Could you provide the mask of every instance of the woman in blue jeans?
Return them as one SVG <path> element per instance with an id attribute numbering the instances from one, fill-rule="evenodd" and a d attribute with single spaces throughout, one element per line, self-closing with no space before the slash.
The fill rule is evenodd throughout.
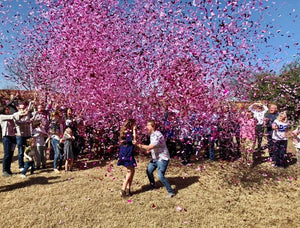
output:
<path id="1" fill-rule="evenodd" d="M 58 173 L 60 171 L 57 169 L 58 164 L 61 170 L 63 160 L 63 156 L 61 152 L 60 151 L 59 145 L 60 141 L 60 137 L 63 133 L 63 127 L 59 111 L 54 111 L 51 115 L 50 131 L 51 137 L 51 145 L 53 146 L 54 152 L 54 171 Z M 59 164 L 56 163 L 58 163 L 58 159 L 59 160 Z"/>
<path id="2" fill-rule="evenodd" d="M 2 139 L 4 152 L 4 156 L 2 164 L 3 164 L 3 176 L 8 177 L 12 175 L 11 167 L 12 159 L 14 151 L 16 144 L 15 133 L 16 135 L 15 129 L 15 125 L 14 121 L 19 119 L 22 116 L 27 115 L 28 112 L 17 112 L 11 115 L 9 115 L 10 111 L 8 107 L 5 107 L 3 112 L 4 113 L 0 115 L 0 121 L 2 132 Z"/>
<path id="3" fill-rule="evenodd" d="M 148 132 L 150 135 L 150 145 L 143 145 L 139 144 L 138 147 L 147 151 L 151 151 L 151 153 L 152 159 L 148 165 L 147 170 L 147 175 L 150 182 L 150 186 L 151 188 L 155 188 L 155 180 L 153 174 L 153 173 L 157 168 L 158 170 L 158 176 L 163 185 L 165 186 L 168 192 L 167 198 L 171 198 L 175 196 L 175 193 L 171 186 L 169 182 L 165 177 L 165 173 L 167 169 L 169 163 L 170 157 L 166 144 L 164 137 L 161 132 L 157 131 L 155 121 L 151 120 L 147 122 L 147 128 Z"/>
<path id="4" fill-rule="evenodd" d="M 275 166 L 278 167 L 285 168 L 285 158 L 287 151 L 288 138 L 287 135 L 288 135 L 289 123 L 287 119 L 287 115 L 286 112 L 280 112 L 276 120 L 273 122 L 272 127 L 273 129 L 272 138 L 274 142 L 274 153 L 273 157 L 274 157 Z"/>

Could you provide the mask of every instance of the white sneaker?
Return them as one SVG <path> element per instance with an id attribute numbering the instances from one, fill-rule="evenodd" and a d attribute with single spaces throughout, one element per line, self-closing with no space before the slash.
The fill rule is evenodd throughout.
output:
<path id="1" fill-rule="evenodd" d="M 57 169 L 54 169 L 55 174 L 56 173 L 57 173 L 61 172 Z"/>
<path id="2" fill-rule="evenodd" d="M 22 178 L 26 178 L 26 175 L 23 174 L 22 173 L 20 177 Z"/>
<path id="3" fill-rule="evenodd" d="M 165 197 L 168 198 L 173 198 L 175 195 L 175 193 L 167 193 L 169 194 Z"/>
<path id="4" fill-rule="evenodd" d="M 19 170 L 21 173 L 24 169 L 25 168 L 20 168 Z"/>

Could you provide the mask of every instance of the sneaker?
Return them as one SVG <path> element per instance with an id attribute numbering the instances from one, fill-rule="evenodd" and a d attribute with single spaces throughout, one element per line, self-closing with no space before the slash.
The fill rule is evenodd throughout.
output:
<path id="1" fill-rule="evenodd" d="M 2 175 L 2 176 L 7 177 L 11 177 L 13 175 L 7 172 L 5 170 Z"/>
<path id="2" fill-rule="evenodd" d="M 149 185 L 150 191 L 154 191 L 158 189 L 157 188 L 154 184 L 151 184 Z"/>
<path id="3" fill-rule="evenodd" d="M 126 192 L 123 190 L 121 190 L 120 193 L 121 197 L 124 197 L 122 198 L 126 197 Z"/>
<path id="4" fill-rule="evenodd" d="M 175 193 L 167 193 L 169 194 L 165 197 L 168 198 L 173 198 L 175 195 Z"/>
<path id="5" fill-rule="evenodd" d="M 26 178 L 26 175 L 22 174 L 19 176 L 22 178 Z"/>
<path id="6" fill-rule="evenodd" d="M 57 173 L 61 172 L 57 169 L 54 169 L 55 174 L 56 173 Z"/>
<path id="7" fill-rule="evenodd" d="M 24 169 L 25 168 L 20 168 L 19 170 L 21 173 Z"/>

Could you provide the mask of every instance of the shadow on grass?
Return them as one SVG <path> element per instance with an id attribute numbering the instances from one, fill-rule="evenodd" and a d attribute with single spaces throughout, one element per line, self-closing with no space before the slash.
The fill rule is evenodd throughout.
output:
<path id="1" fill-rule="evenodd" d="M 175 191 L 177 192 L 182 189 L 184 189 L 197 182 L 198 182 L 199 178 L 199 176 L 191 176 L 187 177 L 173 177 L 167 178 L 169 181 L 171 185 L 175 185 Z"/>
<path id="2" fill-rule="evenodd" d="M 54 177 L 29 177 L 27 178 L 22 182 L 15 183 L 10 185 L 2 186 L 0 188 L 0 192 L 5 192 L 12 191 L 16 189 L 23 188 L 33 185 L 46 185 L 57 184 L 57 183 L 66 181 L 67 180 L 62 180 L 50 182 L 49 181 L 55 180 L 60 178 L 60 176 L 56 176 Z"/>
<path id="3" fill-rule="evenodd" d="M 188 177 L 167 177 L 168 180 L 171 185 L 175 185 L 176 186 L 175 189 L 176 193 L 180 190 L 186 188 L 195 183 L 198 182 L 199 176 L 190 176 Z M 144 185 L 139 189 L 138 190 L 131 192 L 134 194 L 138 194 L 152 190 L 150 187 L 150 185 Z M 165 188 L 163 184 L 159 181 L 157 181 L 156 184 L 156 189 L 163 188 Z"/>
<path id="4" fill-rule="evenodd" d="M 252 167 L 254 167 L 261 164 L 269 161 L 269 156 L 262 156 L 257 153 L 254 153 L 253 156 L 253 162 Z M 285 162 L 285 168 L 286 168 L 292 165 L 296 164 L 297 160 L 293 155 L 292 153 L 288 153 L 287 152 L 286 157 L 284 164 Z"/>
<path id="5" fill-rule="evenodd" d="M 75 160 L 73 167 L 76 169 L 81 170 L 85 170 L 92 169 L 98 167 L 104 167 L 110 164 L 108 163 L 114 160 L 77 160 L 76 162 Z"/>
<path id="6" fill-rule="evenodd" d="M 87 170 L 90 169 L 98 167 L 102 167 L 107 166 L 110 161 L 108 160 L 88 160 L 84 158 L 83 159 L 79 159 L 73 162 L 73 171 Z M 45 173 L 49 173 L 53 172 L 53 160 L 47 160 L 49 161 L 46 169 L 40 169 L 41 174 L 42 173 L 47 172 Z M 62 167 L 60 171 L 64 171 L 65 161 L 62 162 Z"/>
<path id="7" fill-rule="evenodd" d="M 263 167 L 259 166 L 259 165 L 268 161 L 269 157 L 261 157 L 261 159 L 257 160 L 253 163 L 251 167 L 242 166 L 238 168 L 237 172 L 231 173 L 234 175 L 229 175 L 226 177 L 228 184 L 232 185 L 236 185 L 239 183 L 241 187 L 246 188 L 255 186 L 257 188 L 262 187 L 266 184 L 270 183 L 274 183 L 283 179 L 290 177 L 293 179 L 297 179 L 297 175 L 294 168 L 289 166 L 294 165 L 297 160 L 291 157 L 287 160 L 285 164 L 285 168 L 275 167 L 271 167 L 267 169 Z"/>

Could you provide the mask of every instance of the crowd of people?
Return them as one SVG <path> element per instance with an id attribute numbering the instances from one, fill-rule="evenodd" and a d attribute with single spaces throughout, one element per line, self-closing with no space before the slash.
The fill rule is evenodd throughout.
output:
<path id="1" fill-rule="evenodd" d="M 241 157 L 241 150 L 245 158 L 254 163 L 261 160 L 263 154 L 268 151 L 269 157 L 269 161 L 274 162 L 274 166 L 279 167 L 286 167 L 287 145 L 288 137 L 292 138 L 297 149 L 299 138 L 297 129 L 294 131 L 289 131 L 290 127 L 286 111 L 278 112 L 276 104 L 270 104 L 268 108 L 265 104 L 259 102 L 250 105 L 237 108 L 224 105 L 214 112 L 207 115 L 203 114 L 199 117 L 192 116 L 184 125 L 179 125 L 179 127 L 172 127 L 172 120 L 175 117 L 171 115 L 165 119 L 165 136 L 167 139 L 167 144 L 171 154 L 178 153 L 178 147 L 183 164 L 189 163 L 191 154 L 201 154 L 200 151 L 204 150 L 204 156 L 214 162 L 216 155 L 216 148 L 218 148 L 219 159 L 231 161 Z M 262 143 L 264 136 L 267 140 L 267 144 L 262 147 Z"/>
<path id="2" fill-rule="evenodd" d="M 179 157 L 183 165 L 189 165 L 192 156 L 208 158 L 211 162 L 217 159 L 232 161 L 243 156 L 254 163 L 260 159 L 265 150 L 268 150 L 269 160 L 275 167 L 286 168 L 286 160 L 288 137 L 292 138 L 295 144 L 297 160 L 300 166 L 300 129 L 299 125 L 294 131 L 289 131 L 290 127 L 286 111 L 278 112 L 276 104 L 270 104 L 268 108 L 264 103 L 254 103 L 247 107 L 237 108 L 226 105 L 217 107 L 213 112 L 191 114 L 189 118 L 180 118 L 176 112 L 167 111 L 161 120 L 147 122 L 148 135 L 138 135 L 143 131 L 138 131 L 140 128 L 134 119 L 127 120 L 122 127 L 114 122 L 101 129 L 96 129 L 86 125 L 83 116 L 75 117 L 71 108 L 60 108 L 52 102 L 43 104 L 35 100 L 22 102 L 17 92 L 4 105 L 0 119 L 4 152 L 3 165 L 3 176 L 7 177 L 12 175 L 11 165 L 14 151 L 16 146 L 18 151 L 18 163 L 21 177 L 25 177 L 28 170 L 32 173 L 36 170 L 46 168 L 46 159 L 53 159 L 53 171 L 58 173 L 63 170 L 63 164 L 65 172 L 72 171 L 74 162 L 82 152 L 86 152 L 90 155 L 101 156 L 108 152 L 118 160 L 118 165 L 126 167 L 127 173 L 121 191 L 122 196 L 131 195 L 130 189 L 136 164 L 134 154 L 137 150 L 151 152 L 152 158 L 147 169 L 147 174 L 152 187 L 155 187 L 153 172 L 157 167 L 160 181 L 166 186 L 169 198 L 176 194 L 164 176 L 170 157 Z M 268 143 L 263 147 L 262 140 L 265 135 Z M 50 149 L 53 153 L 53 157 L 46 153 Z"/>
<path id="3" fill-rule="evenodd" d="M 20 102 L 18 91 L 2 109 L 2 113 L 0 117 L 2 133 L 2 139 L 4 151 L 3 166 L 3 176 L 12 176 L 11 164 L 14 151 L 16 146 L 18 151 L 18 165 L 22 177 L 26 177 L 25 174 L 30 166 L 32 174 L 35 169 L 42 169 L 46 168 L 46 152 L 48 148 L 52 149 L 54 156 L 53 169 L 55 173 L 60 171 L 65 161 L 65 171 L 72 171 L 73 162 L 84 147 L 83 142 L 79 134 L 80 128 L 83 124 L 81 120 L 73 117 L 72 108 L 67 108 L 63 114 L 56 106 L 47 103 L 47 107 L 43 104 L 38 104 L 35 99 L 29 102 L 24 101 Z"/>

